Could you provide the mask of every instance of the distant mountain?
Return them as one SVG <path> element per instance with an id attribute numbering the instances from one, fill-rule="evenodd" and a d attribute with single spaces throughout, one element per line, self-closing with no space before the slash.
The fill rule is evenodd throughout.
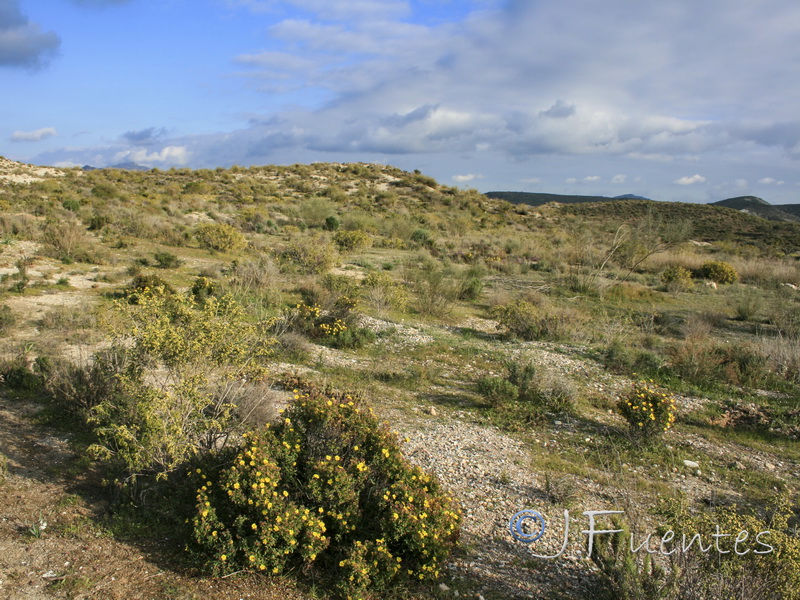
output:
<path id="1" fill-rule="evenodd" d="M 652 200 L 649 198 L 633 194 L 625 194 L 623 195 L 616 196 L 612 199 L 619 200 L 623 199 L 646 200 Z"/>
<path id="2" fill-rule="evenodd" d="M 800 222 L 800 213 L 796 213 L 792 210 L 786 208 L 797 205 L 775 206 L 766 201 L 761 198 L 754 196 L 741 196 L 727 199 L 712 203 L 712 205 L 730 208 L 758 216 L 773 221 Z"/>
<path id="3" fill-rule="evenodd" d="M 83 166 L 82 169 L 85 171 L 97 170 L 102 168 L 107 169 L 116 169 L 132 171 L 149 171 L 152 169 L 149 167 L 132 162 L 123 162 L 118 164 L 107 167 L 96 167 L 88 165 Z"/>
<path id="4" fill-rule="evenodd" d="M 631 194 L 614 197 L 596 196 L 566 195 L 545 193 L 513 192 L 492 191 L 485 194 L 489 198 L 505 200 L 514 204 L 526 204 L 532 206 L 538 206 L 553 202 L 564 204 L 571 204 L 595 202 L 605 202 L 617 200 L 633 199 L 640 200 L 649 200 L 649 199 Z"/>

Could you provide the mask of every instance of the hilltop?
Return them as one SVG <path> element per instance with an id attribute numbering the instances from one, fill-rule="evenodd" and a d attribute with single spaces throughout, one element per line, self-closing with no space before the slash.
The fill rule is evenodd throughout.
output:
<path id="1" fill-rule="evenodd" d="M 303 462 L 305 447 L 276 443 L 275 455 L 288 465 L 283 497 L 306 503 L 324 497 L 351 508 L 358 499 L 373 499 L 371 518 L 342 508 L 314 509 L 328 529 L 402 520 L 412 530 L 438 511 L 440 498 L 422 510 L 408 497 L 421 478 L 397 483 L 384 495 L 339 485 L 340 470 L 376 487 L 387 483 L 370 473 L 402 466 L 398 453 L 435 476 L 462 511 L 461 539 L 435 579 L 365 595 L 427 599 L 446 597 L 529 598 L 632 597 L 663 575 L 629 563 L 601 543 L 604 560 L 586 561 L 583 510 L 622 510 L 639 543 L 663 526 L 707 534 L 719 522 L 727 532 L 773 530 L 771 540 L 788 551 L 728 563 L 721 578 L 717 554 L 652 555 L 665 569 L 683 573 L 665 600 L 735 594 L 753 584 L 779 598 L 798 588 L 797 490 L 800 485 L 800 265 L 800 224 L 763 219 L 728 206 L 680 204 L 628 198 L 528 205 L 444 185 L 424 174 L 384 165 L 323 163 L 205 170 L 57 169 L 0 160 L 0 490 L 0 593 L 13 597 L 106 597 L 335 598 L 324 571 L 295 557 L 280 577 L 234 545 L 191 561 L 183 548 L 224 538 L 198 526 L 223 513 L 195 503 L 216 491 L 218 466 L 233 456 L 219 446 L 255 453 L 242 435 L 265 425 L 294 434 L 279 411 L 322 393 L 332 411 L 364 406 L 388 423 L 372 463 L 361 459 L 352 440 L 334 449 L 340 421 L 310 440 L 316 461 Z M 547 518 L 548 536 L 528 547 L 509 536 L 509 519 L 523 509 L 535 509 Z M 540 561 L 529 554 L 558 552 L 564 508 L 572 514 L 568 548 L 562 558 Z M 318 554 L 330 574 L 349 564 L 333 543 Z M 199 456 L 211 461 L 194 488 L 187 463 Z M 265 530 L 259 519 L 250 519 L 236 536 Z M 377 554 L 408 552 L 408 546 L 389 544 Z M 412 543 L 437 544 L 421 532 Z"/>

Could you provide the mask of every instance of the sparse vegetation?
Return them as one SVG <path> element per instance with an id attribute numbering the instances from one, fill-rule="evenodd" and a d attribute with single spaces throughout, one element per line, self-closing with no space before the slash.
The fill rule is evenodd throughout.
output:
<path id="1" fill-rule="evenodd" d="M 307 595 L 441 597 L 440 581 L 462 596 L 509 597 L 538 566 L 526 553 L 490 535 L 521 489 L 558 507 L 612 505 L 638 510 L 640 522 L 711 526 L 772 528 L 785 553 L 753 560 L 628 556 L 626 534 L 608 537 L 595 571 L 577 560 L 581 597 L 601 597 L 590 585 L 599 577 L 617 598 L 749 597 L 793 597 L 797 508 L 800 371 L 800 224 L 772 223 L 722 207 L 631 201 L 525 207 L 439 184 L 427 176 L 376 164 L 317 164 L 190 171 L 63 170 L 63 175 L 25 184 L 0 183 L 0 369 L 1 410 L 36 427 L 47 421 L 67 431 L 76 459 L 38 470 L 33 485 L 49 485 L 49 472 L 92 489 L 81 501 L 109 503 L 83 511 L 82 521 L 62 525 L 57 510 L 46 514 L 48 545 L 75 537 L 88 549 L 106 525 L 93 515 L 110 513 L 120 544 L 136 529 L 138 557 L 157 544 L 176 557 L 188 542 L 197 561 L 174 570 L 160 557 L 158 570 L 185 584 L 200 565 L 231 577 L 207 582 L 255 595 L 297 577 Z M 25 455 L 55 449 L 3 429 L 8 467 L 3 493 L 28 476 Z M 470 512 L 461 525 L 467 533 L 445 580 L 433 576 L 455 544 L 455 510 L 448 496 L 457 496 Z M 53 592 L 101 596 L 109 590 L 73 572 Z M 35 549 L 42 539 L 23 533 L 41 516 L 30 508 L 16 536 Z M 566 593 L 555 571 L 541 571 L 540 592 Z M 670 497 L 688 510 L 665 517 L 657 501 Z M 369 408 L 410 437 L 402 443 L 372 416 Z M 404 459 L 442 474 L 448 491 Z M 777 490 L 789 492 L 781 509 L 769 505 Z M 487 577 L 459 567 L 479 562 Z M 522 573 L 510 583 L 508 564 Z"/>

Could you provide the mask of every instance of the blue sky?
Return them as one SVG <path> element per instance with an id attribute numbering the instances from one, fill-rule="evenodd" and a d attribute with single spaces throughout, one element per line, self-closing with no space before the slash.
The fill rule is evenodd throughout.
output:
<path id="1" fill-rule="evenodd" d="M 703 202 L 752 193 L 776 204 L 800 201 L 800 1 L 779 0 L 363 0 L 0 0 L 0 156 L 37 164 L 106 166 L 127 160 L 158 168 L 361 161 L 386 163 L 432 175 L 442 183 L 479 189 L 615 195 L 632 192 L 656 199 Z"/>

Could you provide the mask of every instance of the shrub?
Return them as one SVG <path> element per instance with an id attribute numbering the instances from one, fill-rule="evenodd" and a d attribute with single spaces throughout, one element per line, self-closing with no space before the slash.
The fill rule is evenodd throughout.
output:
<path id="1" fill-rule="evenodd" d="M 476 301 L 480 296 L 484 287 L 484 282 L 485 270 L 477 266 L 472 266 L 465 271 L 462 275 L 459 287 L 458 296 L 458 300 L 471 301 Z"/>
<path id="2" fill-rule="evenodd" d="M 118 392 L 92 408 L 91 419 L 100 441 L 92 447 L 93 454 L 118 464 L 127 481 L 133 481 L 142 473 L 162 478 L 198 452 L 223 445 L 235 424 L 233 406 L 215 393 L 214 380 L 258 379 L 263 376 L 262 362 L 268 356 L 272 342 L 253 324 L 246 321 L 244 311 L 228 296 L 217 299 L 210 296 L 201 306 L 190 295 L 164 294 L 157 290 L 146 289 L 138 294 L 137 305 L 117 304 L 124 317 L 112 329 L 115 343 L 128 348 L 129 361 L 115 378 Z M 149 376 L 151 369 L 160 372 L 159 376 Z"/>
<path id="3" fill-rule="evenodd" d="M 667 290 L 673 293 L 687 291 L 693 287 L 693 280 L 691 271 L 681 266 L 673 266 L 663 271 L 661 275 L 661 280 Z"/>
<path id="4" fill-rule="evenodd" d="M 80 211 L 80 201 L 73 199 L 67 199 L 62 202 L 62 206 L 63 208 L 72 212 L 76 212 L 76 213 Z"/>
<path id="5" fill-rule="evenodd" d="M 292 240 L 278 255 L 281 264 L 281 268 L 285 271 L 297 271 L 307 274 L 319 274 L 328 271 L 335 263 L 337 259 L 336 249 L 331 242 L 321 237 L 313 236 L 308 238 Z"/>
<path id="6" fill-rule="evenodd" d="M 11 309 L 8 305 L 3 304 L 0 308 L 0 335 L 5 335 L 16 323 L 16 318 Z"/>
<path id="7" fill-rule="evenodd" d="M 734 283 L 739 280 L 739 275 L 732 265 L 723 261 L 707 261 L 700 267 L 700 276 L 720 284 L 729 284 Z"/>
<path id="8" fill-rule="evenodd" d="M 633 389 L 619 400 L 618 407 L 622 415 L 629 424 L 631 432 L 635 438 L 646 441 L 653 440 L 672 427 L 676 418 L 676 401 L 674 396 L 658 390 L 651 385 L 652 382 L 641 381 L 634 383 Z"/>
<path id="9" fill-rule="evenodd" d="M 350 395 L 312 390 L 296 398 L 277 423 L 247 436 L 235 456 L 208 471 L 194 473 L 198 483 L 196 513 L 193 519 L 193 547 L 216 575 L 246 569 L 271 575 L 308 570 L 325 579 L 342 596 L 359 597 L 367 590 L 383 590 L 408 580 L 433 580 L 457 541 L 460 516 L 453 500 L 447 497 L 434 478 L 405 461 L 396 438 L 361 403 Z"/>
<path id="10" fill-rule="evenodd" d="M 743 290 L 734 297 L 731 301 L 731 305 L 734 310 L 737 319 L 743 321 L 751 321 L 759 311 L 763 300 L 759 294 L 752 290 Z"/>
<path id="11" fill-rule="evenodd" d="M 491 406 L 496 406 L 516 401 L 519 397 L 519 388 L 507 379 L 500 377 L 485 377 L 478 381 L 478 392 L 485 397 Z"/>
<path id="12" fill-rule="evenodd" d="M 238 250 L 246 246 L 247 241 L 243 235 L 231 225 L 220 223 L 204 223 L 197 226 L 194 231 L 194 235 L 201 247 L 214 251 L 223 252 L 229 252 Z"/>
<path id="13" fill-rule="evenodd" d="M 154 254 L 155 266 L 159 268 L 165 269 L 178 268 L 181 264 L 181 260 L 175 255 L 169 252 L 163 251 L 165 252 L 157 252 Z"/>
<path id="14" fill-rule="evenodd" d="M 509 304 L 495 306 L 492 310 L 492 315 L 498 322 L 499 326 L 506 329 L 511 335 L 524 340 L 548 340 L 555 341 L 567 338 L 571 336 L 577 316 L 573 311 L 559 309 L 547 309 L 523 299 L 519 299 Z"/>
<path id="15" fill-rule="evenodd" d="M 367 302 L 379 309 L 387 309 L 389 308 L 402 311 L 406 310 L 410 300 L 409 295 L 406 289 L 401 283 L 396 281 L 389 275 L 383 272 L 372 271 L 368 273 L 361 282 L 362 287 L 366 290 L 363 294 Z"/>
<path id="16" fill-rule="evenodd" d="M 338 218 L 334 215 L 329 215 L 325 220 L 323 225 L 323 229 L 330 231 L 337 231 L 340 226 L 340 222 Z"/>
<path id="17" fill-rule="evenodd" d="M 687 540 L 700 531 L 704 544 L 712 544 L 706 532 L 719 531 L 735 535 L 745 530 L 750 534 L 736 553 L 732 539 L 719 542 L 719 547 L 727 553 L 694 551 L 687 553 L 678 552 L 670 557 L 671 570 L 680 574 L 675 591 L 669 600 L 704 600 L 710 598 L 789 600 L 800 600 L 800 543 L 795 526 L 790 523 L 794 515 L 791 499 L 785 494 L 775 495 L 761 515 L 753 511 L 745 512 L 726 507 L 691 515 L 684 507 L 666 506 L 662 511 L 674 530 L 676 541 L 686 534 Z M 760 532 L 770 532 L 762 539 L 775 549 L 767 554 L 755 541 L 755 536 Z M 760 548 L 761 554 L 753 553 Z"/>
<path id="18" fill-rule="evenodd" d="M 422 258 L 412 266 L 407 266 L 404 272 L 406 279 L 411 285 L 417 297 L 416 307 L 421 314 L 428 315 L 442 316 L 449 313 L 458 297 L 459 289 L 459 282 L 455 279 L 453 270 L 448 266 L 429 258 Z"/>
<path id="19" fill-rule="evenodd" d="M 365 232 L 358 230 L 338 230 L 335 234 L 333 239 L 341 252 L 350 252 L 364 249 L 372 246 L 372 238 Z"/>

